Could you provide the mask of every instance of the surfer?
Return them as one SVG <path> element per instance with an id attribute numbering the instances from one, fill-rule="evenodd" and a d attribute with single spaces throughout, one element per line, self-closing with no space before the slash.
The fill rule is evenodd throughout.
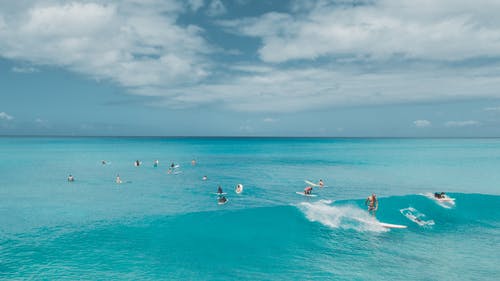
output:
<path id="1" fill-rule="evenodd" d="M 322 188 L 324 187 L 324 183 L 321 178 L 318 183 L 319 187 Z"/>
<path id="2" fill-rule="evenodd" d="M 136 167 L 140 166 L 140 161 L 138 160 L 136 160 L 134 164 Z"/>
<path id="3" fill-rule="evenodd" d="M 206 176 L 203 176 L 202 180 L 205 181 L 209 178 L 205 175 Z"/>
<path id="4" fill-rule="evenodd" d="M 222 194 L 223 192 L 223 191 L 220 185 L 219 185 L 217 190 L 217 194 Z"/>
<path id="5" fill-rule="evenodd" d="M 171 169 L 174 169 L 175 168 L 175 164 L 173 161 L 170 166 Z"/>
<path id="6" fill-rule="evenodd" d="M 218 202 L 219 204 L 223 204 L 227 202 L 227 198 L 224 196 L 222 196 L 218 198 Z"/>
<path id="7" fill-rule="evenodd" d="M 446 195 L 445 192 L 442 192 L 438 193 L 440 192 L 435 192 L 434 195 L 434 197 L 438 199 L 442 199 L 445 198 Z"/>
<path id="8" fill-rule="evenodd" d="M 365 205 L 369 206 L 368 207 L 368 212 L 375 216 L 375 214 L 378 208 L 378 201 L 375 194 L 373 192 L 365 201 Z"/>
<path id="9" fill-rule="evenodd" d="M 159 160 L 155 160 L 153 166 L 154 167 L 156 168 L 157 166 L 158 168 Z"/>
<path id="10" fill-rule="evenodd" d="M 67 179 L 69 183 L 70 182 L 74 182 L 74 177 L 70 174 Z"/>
<path id="11" fill-rule="evenodd" d="M 313 188 L 311 186 L 307 186 L 304 190 L 304 194 L 306 195 L 310 195 L 312 192 Z"/>
<path id="12" fill-rule="evenodd" d="M 117 184 L 121 184 L 122 182 L 121 177 L 120 179 L 119 173 L 116 178 L 116 182 Z"/>
<path id="13" fill-rule="evenodd" d="M 108 163 L 104 160 L 101 161 L 102 165 L 106 165 Z"/>

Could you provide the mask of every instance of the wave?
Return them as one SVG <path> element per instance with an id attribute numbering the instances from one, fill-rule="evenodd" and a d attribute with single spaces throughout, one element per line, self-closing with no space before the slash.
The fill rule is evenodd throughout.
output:
<path id="1" fill-rule="evenodd" d="M 500 203 L 500 196 L 495 195 L 450 193 L 450 197 L 455 198 L 453 204 L 438 201 L 433 199 L 432 193 L 392 196 L 379 198 L 379 207 L 376 219 L 369 215 L 364 206 L 364 200 L 338 200 L 331 204 L 326 200 L 299 203 L 298 207 L 309 221 L 318 222 L 330 228 L 353 229 L 359 231 L 383 231 L 378 225 L 380 221 L 393 224 L 407 225 L 411 227 L 428 226 L 434 225 L 439 226 L 459 227 L 460 225 L 475 226 L 498 227 L 500 219 L 500 211 L 498 207 Z M 410 223 L 409 219 L 417 224 Z"/>
<path id="2" fill-rule="evenodd" d="M 318 222 L 331 228 L 353 229 L 357 231 L 367 231 L 382 232 L 387 230 L 384 227 L 380 226 L 380 222 L 363 210 L 355 206 L 331 206 L 324 201 L 313 202 L 315 203 L 303 202 L 299 204 L 299 209 L 301 209 L 305 215 L 307 219 L 313 222 Z"/>

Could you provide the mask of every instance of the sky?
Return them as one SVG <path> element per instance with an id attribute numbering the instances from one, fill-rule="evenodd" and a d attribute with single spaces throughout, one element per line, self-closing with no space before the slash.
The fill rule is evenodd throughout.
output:
<path id="1" fill-rule="evenodd" d="M 236 0 L 126 0 L 120 1 L 0 0 L 0 135 L 137 136 L 262 136 L 361 137 L 500 137 L 500 1 L 415 0 L 282 0 L 278 1 Z"/>

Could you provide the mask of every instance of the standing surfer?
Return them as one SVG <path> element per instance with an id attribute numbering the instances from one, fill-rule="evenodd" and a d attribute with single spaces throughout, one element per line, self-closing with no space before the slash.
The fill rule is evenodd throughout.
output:
<path id="1" fill-rule="evenodd" d="M 378 208 L 378 201 L 376 196 L 375 193 L 372 193 L 365 201 L 365 205 L 369 206 L 368 207 L 368 211 L 371 215 L 375 216 Z"/>

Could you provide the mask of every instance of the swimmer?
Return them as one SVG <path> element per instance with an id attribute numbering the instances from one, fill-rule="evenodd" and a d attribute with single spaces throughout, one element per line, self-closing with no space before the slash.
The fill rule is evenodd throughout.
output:
<path id="1" fill-rule="evenodd" d="M 194 158 L 191 162 L 191 165 L 194 166 L 196 165 L 196 161 Z"/>
<path id="2" fill-rule="evenodd" d="M 438 199 L 444 199 L 446 196 L 445 192 L 439 192 L 441 193 L 436 192 L 435 194 L 434 192 L 434 197 Z"/>
<path id="3" fill-rule="evenodd" d="M 371 215 L 375 216 L 378 209 L 378 199 L 377 199 L 375 194 L 373 192 L 365 201 L 365 205 L 369 206 L 368 207 L 368 211 Z"/>
<path id="4" fill-rule="evenodd" d="M 74 177 L 70 174 L 67 179 L 69 183 L 70 182 L 74 182 Z"/>
<path id="5" fill-rule="evenodd" d="M 157 166 L 158 168 L 159 160 L 155 160 L 153 166 L 154 167 L 156 168 Z"/>
<path id="6" fill-rule="evenodd" d="M 134 164 L 136 167 L 139 167 L 141 163 L 139 160 L 136 160 Z"/>
<path id="7" fill-rule="evenodd" d="M 227 202 L 227 198 L 224 196 L 222 196 L 218 198 L 218 202 L 219 204 L 223 204 L 223 203 Z"/>
<path id="8" fill-rule="evenodd" d="M 104 160 L 101 161 L 102 165 L 106 165 L 108 163 Z"/>
<path id="9" fill-rule="evenodd" d="M 322 188 L 324 187 L 324 183 L 321 178 L 318 183 L 319 187 Z"/>
<path id="10" fill-rule="evenodd" d="M 205 181 L 209 178 L 205 175 L 205 176 L 202 177 L 202 180 Z"/>
<path id="11" fill-rule="evenodd" d="M 119 173 L 116 178 L 116 182 L 117 184 L 121 184 L 122 182 L 121 177 L 120 179 Z"/>

